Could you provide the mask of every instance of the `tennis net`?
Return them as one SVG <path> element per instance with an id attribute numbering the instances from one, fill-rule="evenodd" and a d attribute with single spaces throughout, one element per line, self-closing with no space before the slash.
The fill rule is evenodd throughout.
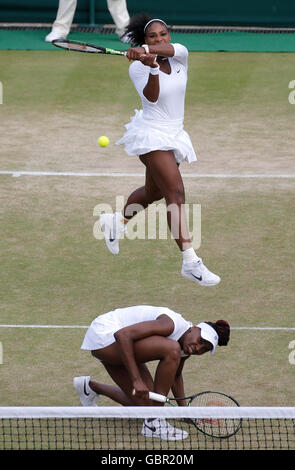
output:
<path id="1" fill-rule="evenodd" d="M 119 450 L 123 451 L 154 450 L 188 451 L 201 450 L 295 450 L 295 407 L 176 407 L 110 407 L 0 407 L 0 450 Z M 167 422 L 183 432 L 181 440 L 167 440 L 159 437 L 143 435 L 142 431 L 144 422 L 153 424 L 152 418 L 157 418 L 162 424 Z M 198 423 L 198 430 L 191 422 Z"/>

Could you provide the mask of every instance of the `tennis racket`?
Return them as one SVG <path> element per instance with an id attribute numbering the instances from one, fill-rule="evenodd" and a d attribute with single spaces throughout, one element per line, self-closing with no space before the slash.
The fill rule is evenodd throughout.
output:
<path id="1" fill-rule="evenodd" d="M 228 395 L 220 392 L 212 391 L 206 391 L 195 395 L 181 398 L 172 398 L 152 392 L 149 392 L 149 398 L 155 401 L 166 403 L 172 406 L 177 406 L 175 402 L 186 400 L 187 406 L 202 407 L 231 407 L 240 406 L 238 402 L 235 399 Z M 241 427 L 242 423 L 242 418 L 196 418 L 192 419 L 188 418 L 187 422 L 193 425 L 204 434 L 212 437 L 221 438 L 227 438 L 237 433 Z"/>
<path id="2" fill-rule="evenodd" d="M 69 40 L 58 39 L 53 41 L 52 40 L 52 44 L 57 47 L 67 50 L 72 51 L 88 53 L 103 54 L 117 55 L 126 56 L 126 51 L 120 51 L 84 42 Z"/>

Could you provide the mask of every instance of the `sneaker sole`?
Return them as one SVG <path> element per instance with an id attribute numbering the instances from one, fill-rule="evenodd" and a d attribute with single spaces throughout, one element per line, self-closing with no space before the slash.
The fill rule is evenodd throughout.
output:
<path id="1" fill-rule="evenodd" d="M 203 281 L 200 281 L 194 277 L 193 277 L 189 274 L 187 274 L 182 271 L 181 273 L 183 277 L 192 281 L 199 284 L 201 286 L 206 287 L 210 287 L 218 285 L 220 283 L 221 279 L 219 278 L 215 281 L 208 282 L 201 280 Z"/>
<path id="2" fill-rule="evenodd" d="M 165 435 L 158 435 L 154 433 L 144 432 L 144 430 L 141 434 L 145 437 L 149 437 L 162 439 L 168 441 L 168 440 L 172 441 L 183 440 L 187 438 L 188 434 L 185 435 L 172 437 L 168 435 L 168 436 L 164 434 Z"/>

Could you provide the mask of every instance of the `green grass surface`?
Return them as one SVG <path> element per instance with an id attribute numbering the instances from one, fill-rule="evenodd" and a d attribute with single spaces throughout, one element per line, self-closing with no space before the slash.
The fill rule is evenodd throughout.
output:
<path id="1" fill-rule="evenodd" d="M 115 307 L 140 304 L 166 305 L 182 314 L 191 321 L 227 319 L 233 327 L 294 327 L 294 179 L 270 178 L 246 179 L 184 178 L 188 203 L 202 204 L 202 241 L 199 252 L 207 266 L 223 278 L 216 288 L 202 288 L 180 277 L 181 258 L 174 240 L 122 240 L 120 256 L 111 256 L 103 243 L 93 237 L 93 208 L 100 203 L 107 203 L 114 207 L 117 194 L 126 198 L 132 190 L 143 184 L 143 177 L 110 178 L 24 176 L 17 178 L 1 175 L 1 277 L 0 288 L 2 324 L 88 325 L 94 317 Z M 102 171 L 143 173 L 143 167 L 137 158 L 128 157 L 114 143 L 122 135 L 125 123 L 140 104 L 128 76 L 128 63 L 118 57 L 97 57 L 59 52 L 32 52 L 2 51 L 0 79 L 3 84 L 3 103 L 0 107 L 1 123 L 0 170 L 25 170 L 97 172 Z M 217 54 L 191 53 L 185 124 L 198 153 L 199 161 L 193 165 L 182 165 L 183 174 L 294 174 L 294 107 L 288 101 L 288 84 L 294 77 L 294 57 L 286 54 Z M 0 405 L 80 405 L 72 386 L 72 378 L 77 375 L 91 375 L 98 380 L 111 382 L 100 365 L 80 348 L 85 329 L 20 329 L 0 328 L 2 350 Z M 289 342 L 295 339 L 295 331 L 273 330 L 234 330 L 228 348 L 218 348 L 216 355 L 189 359 L 184 374 L 187 394 L 214 388 L 230 393 L 244 405 L 294 406 L 293 387 L 295 366 L 289 363 Z M 98 135 L 109 135 L 111 145 L 103 150 L 96 142 Z M 100 404 L 111 404 L 105 398 Z"/>

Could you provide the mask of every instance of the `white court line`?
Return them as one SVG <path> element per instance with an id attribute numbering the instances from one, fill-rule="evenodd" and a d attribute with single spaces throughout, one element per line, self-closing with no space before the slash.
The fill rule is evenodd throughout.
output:
<path id="1" fill-rule="evenodd" d="M 0 328 L 22 328 L 43 329 L 41 328 L 50 329 L 86 329 L 90 326 L 80 325 L 36 325 L 34 324 L 30 325 L 20 324 L 22 325 L 6 324 L 0 324 Z M 278 330 L 283 331 L 291 331 L 295 330 L 295 327 L 267 327 L 269 326 L 263 327 L 244 327 L 240 326 L 242 327 L 231 327 L 231 330 L 263 330 L 274 331 Z"/>
<path id="2" fill-rule="evenodd" d="M 86 329 L 90 326 L 76 325 L 37 325 L 33 324 L 31 325 L 27 325 L 21 324 L 23 325 L 18 325 L 0 324 L 0 328 L 30 328 L 37 329 L 41 328 L 50 329 Z"/>
<path id="3" fill-rule="evenodd" d="M 81 177 L 143 177 L 146 175 L 143 173 L 129 173 L 97 172 L 65 172 L 43 171 L 34 171 L 12 170 L 0 170 L 0 175 L 11 175 L 12 177 L 29 176 L 58 176 Z M 295 174 L 213 174 L 183 173 L 181 177 L 188 178 L 218 178 L 222 179 L 231 178 L 250 178 L 271 179 L 275 178 L 282 179 L 295 179 Z"/>

